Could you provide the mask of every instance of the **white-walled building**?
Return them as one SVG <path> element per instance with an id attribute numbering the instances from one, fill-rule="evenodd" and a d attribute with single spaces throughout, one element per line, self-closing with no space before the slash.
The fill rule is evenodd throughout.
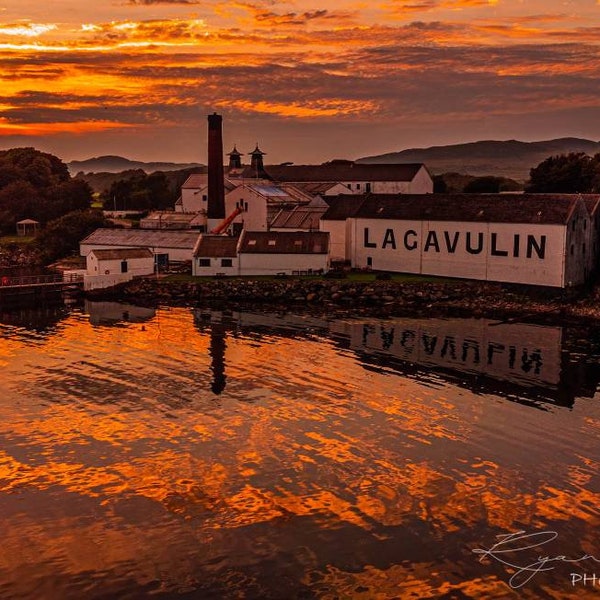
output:
<path id="1" fill-rule="evenodd" d="M 304 231 L 284 232 L 246 231 L 242 234 L 238 247 L 238 252 L 240 264 L 240 274 L 263 275 L 314 273 L 327 271 L 329 262 L 329 235 L 325 232 L 308 232 Z"/>
<path id="2" fill-rule="evenodd" d="M 343 253 L 353 267 L 368 269 L 559 287 L 578 285 L 586 282 L 595 260 L 590 256 L 596 243 L 595 232 L 586 204 L 593 198 L 579 195 L 537 194 L 507 195 L 487 194 L 436 195 L 373 195 L 365 197 L 358 207 L 349 203 L 347 197 L 337 199 L 323 217 L 322 229 L 330 231 L 332 238 L 332 258 Z"/>
<path id="3" fill-rule="evenodd" d="M 327 182 L 340 184 L 345 188 L 343 193 L 363 194 L 367 193 L 414 194 L 428 194 L 433 192 L 433 179 L 423 163 L 405 164 L 366 164 L 343 160 L 325 163 L 321 165 L 268 165 L 264 169 L 275 183 L 314 184 Z M 333 185 L 323 195 L 333 195 L 340 192 L 340 187 L 336 189 Z"/>
<path id="4" fill-rule="evenodd" d="M 195 276 L 226 276 L 239 275 L 239 261 L 237 248 L 239 240 L 238 237 L 232 237 L 224 235 L 218 235 L 202 234 L 199 238 L 193 252 L 192 274 Z"/>
<path id="5" fill-rule="evenodd" d="M 84 276 L 84 289 L 87 290 L 111 287 L 130 280 L 137 276 L 152 275 L 155 269 L 154 254 L 147 248 L 121 248 L 119 249 L 93 249 L 86 255 L 86 272 Z"/>
<path id="6" fill-rule="evenodd" d="M 292 231 L 281 232 L 271 231 L 244 231 L 240 238 L 202 234 L 194 251 L 193 272 L 194 276 L 216 276 L 237 275 L 241 276 L 320 273 L 328 271 L 329 253 L 329 234 L 324 232 Z"/>

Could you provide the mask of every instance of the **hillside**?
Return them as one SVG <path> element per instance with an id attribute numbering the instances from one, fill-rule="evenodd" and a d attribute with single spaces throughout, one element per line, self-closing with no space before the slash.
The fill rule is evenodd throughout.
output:
<path id="1" fill-rule="evenodd" d="M 575 138 L 562 138 L 552 140 L 533 142 L 523 142 L 515 140 L 501 141 L 481 141 L 462 144 L 411 149 L 358 159 L 357 162 L 370 163 L 405 163 L 424 162 L 433 175 L 450 172 L 465 173 L 476 176 L 491 175 L 506 177 L 520 181 L 528 180 L 530 169 L 536 166 L 547 157 L 572 152 L 582 152 L 592 155 L 600 152 L 600 142 Z"/>
<path id="2" fill-rule="evenodd" d="M 140 169 L 148 173 L 159 171 L 173 171 L 201 167 L 200 163 L 182 163 L 184 164 L 165 162 L 148 162 L 134 161 L 118 156 L 109 155 L 105 156 L 96 157 L 81 161 L 71 161 L 67 165 L 71 174 L 74 175 L 81 172 L 86 173 L 119 173 L 125 171 L 130 171 Z"/>

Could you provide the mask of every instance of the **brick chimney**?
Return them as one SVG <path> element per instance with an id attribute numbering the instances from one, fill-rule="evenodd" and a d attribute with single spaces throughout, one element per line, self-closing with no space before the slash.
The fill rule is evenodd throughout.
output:
<path id="1" fill-rule="evenodd" d="M 225 218 L 224 182 L 223 159 L 222 126 L 222 116 L 215 113 L 208 116 L 208 202 L 207 210 L 208 232 L 220 224 Z"/>

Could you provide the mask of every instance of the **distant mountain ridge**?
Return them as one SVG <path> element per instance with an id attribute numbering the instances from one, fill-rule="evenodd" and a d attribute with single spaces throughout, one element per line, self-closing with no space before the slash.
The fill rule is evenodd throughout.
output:
<path id="1" fill-rule="evenodd" d="M 81 172 L 88 173 L 119 173 L 125 171 L 140 169 L 147 173 L 151 173 L 157 171 L 173 171 L 201 167 L 201 163 L 182 163 L 160 162 L 149 162 L 135 161 L 119 156 L 108 155 L 104 156 L 96 157 L 81 161 L 70 161 L 67 165 L 71 174 L 74 175 Z"/>
<path id="2" fill-rule="evenodd" d="M 520 181 L 527 181 L 531 169 L 550 156 L 575 152 L 583 152 L 590 155 L 600 153 L 600 142 L 577 138 L 559 138 L 557 139 L 534 142 L 524 142 L 516 140 L 500 141 L 491 140 L 452 145 L 417 148 L 361 158 L 356 161 L 363 163 L 406 163 L 423 162 L 433 175 L 450 172 L 465 173 L 476 176 L 491 175 L 507 177 Z"/>

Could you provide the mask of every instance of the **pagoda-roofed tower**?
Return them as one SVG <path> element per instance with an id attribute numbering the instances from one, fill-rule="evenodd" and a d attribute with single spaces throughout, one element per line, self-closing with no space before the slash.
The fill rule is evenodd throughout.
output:
<path id="1" fill-rule="evenodd" d="M 228 154 L 229 158 L 229 169 L 242 169 L 241 157 L 244 155 L 238 151 L 235 144 L 233 150 Z"/>
<path id="2" fill-rule="evenodd" d="M 264 169 L 263 157 L 267 153 L 262 152 L 259 148 L 257 143 L 255 148 L 251 154 L 251 170 L 255 172 L 255 176 L 261 178 L 269 178 Z"/>

